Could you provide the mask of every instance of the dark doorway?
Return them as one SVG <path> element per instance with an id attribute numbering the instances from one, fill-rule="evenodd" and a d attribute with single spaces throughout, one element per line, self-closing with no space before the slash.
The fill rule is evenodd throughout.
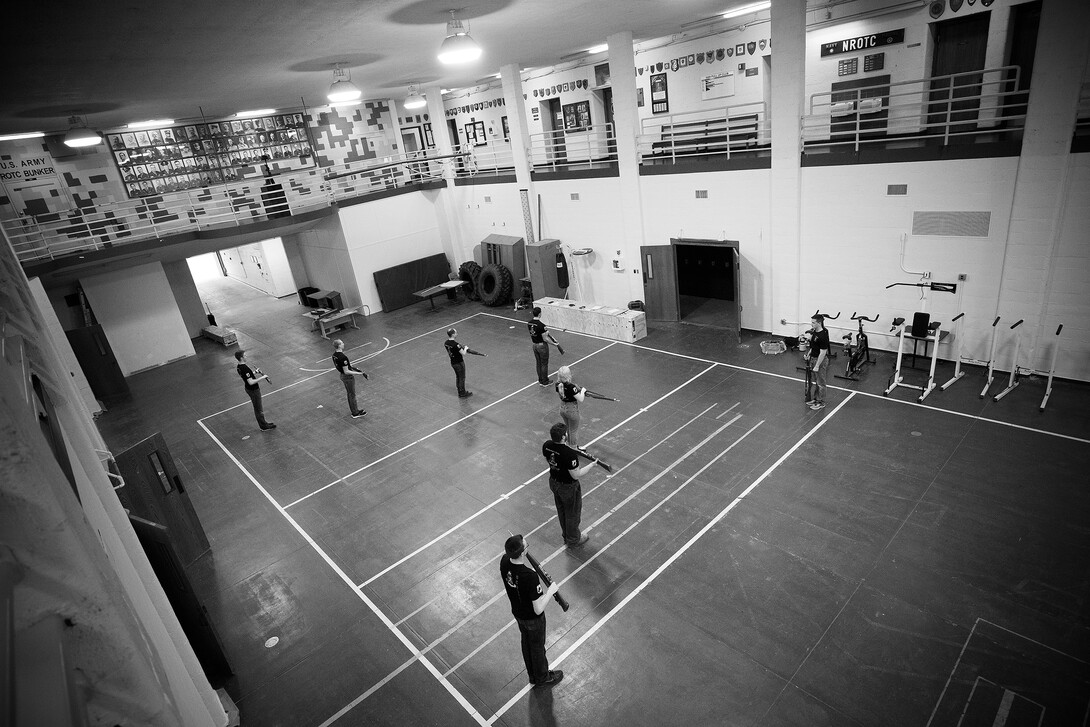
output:
<path id="1" fill-rule="evenodd" d="M 108 401 L 112 398 L 128 395 L 129 387 L 112 351 L 108 340 L 100 324 L 95 324 L 65 332 L 74 354 L 96 398 L 103 401 Z"/>
<path id="2" fill-rule="evenodd" d="M 546 160 L 549 164 L 566 162 L 566 145 L 564 133 L 564 122 L 561 102 L 559 98 L 549 99 L 543 103 L 543 126 L 548 135 L 548 142 Z"/>
<path id="3" fill-rule="evenodd" d="M 682 322 L 731 330 L 737 335 L 740 329 L 738 298 L 737 294 L 738 274 L 737 243 L 733 241 L 699 240 L 671 240 L 675 251 L 680 318 Z"/>
<path id="4" fill-rule="evenodd" d="M 979 112 L 982 74 L 971 72 L 984 69 L 990 11 L 930 24 L 934 39 L 932 67 L 928 114 L 928 123 L 936 133 L 946 133 L 946 125 L 950 123 L 949 134 L 974 131 Z M 964 74 L 954 78 L 939 78 L 954 74 Z"/>
<path id="5" fill-rule="evenodd" d="M 1005 111 L 1004 116 L 1024 116 L 1027 110 L 1027 104 L 1034 63 L 1041 11 L 1041 0 L 1014 5 L 1011 9 L 1011 26 L 1010 51 L 1007 65 L 1018 66 L 1020 70 L 1016 85 L 1012 79 L 1006 91 L 1017 91 L 1013 95 L 1006 97 L 1004 101 Z"/>
<path id="6" fill-rule="evenodd" d="M 608 150 L 609 158 L 613 160 L 616 156 L 616 131 L 613 127 L 614 119 L 614 112 L 612 88 L 608 87 L 601 90 L 601 97 L 606 127 L 609 132 Z"/>

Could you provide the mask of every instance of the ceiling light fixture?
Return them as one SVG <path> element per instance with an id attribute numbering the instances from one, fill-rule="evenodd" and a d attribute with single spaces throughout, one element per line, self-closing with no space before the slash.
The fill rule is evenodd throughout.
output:
<path id="1" fill-rule="evenodd" d="M 350 79 L 350 70 L 346 70 L 343 66 L 343 63 L 337 63 L 333 71 L 334 81 L 331 85 L 327 95 L 327 99 L 332 102 L 336 103 L 356 100 L 361 98 L 362 92 Z"/>
<path id="2" fill-rule="evenodd" d="M 596 54 L 608 51 L 608 44 L 600 44 L 587 49 L 586 48 L 586 53 L 591 54 Z"/>
<path id="3" fill-rule="evenodd" d="M 407 97 L 403 104 L 406 109 L 416 109 L 425 107 L 427 103 L 426 97 L 418 93 L 415 85 L 410 85 L 409 88 Z"/>
<path id="4" fill-rule="evenodd" d="M 26 132 L 0 136 L 0 141 L 9 141 L 32 138 L 37 138 L 45 136 L 44 132 L 37 131 L 35 132 Z"/>
<path id="5" fill-rule="evenodd" d="M 271 109 L 260 109 L 241 111 L 237 112 L 234 116 L 237 118 L 248 118 L 258 116 L 273 115 L 276 111 L 276 109 L 269 108 Z"/>
<path id="6" fill-rule="evenodd" d="M 747 14 L 769 9 L 771 6 L 771 2 L 765 1 L 742 6 L 723 13 L 720 17 L 727 19 L 736 17 Z"/>
<path id="7" fill-rule="evenodd" d="M 438 60 L 445 64 L 460 64 L 475 61 L 482 55 L 482 48 L 470 37 L 468 29 L 455 16 L 456 10 L 450 9 L 451 18 L 447 23 L 446 36 L 438 54 Z"/>
<path id="8" fill-rule="evenodd" d="M 145 121 L 133 122 L 126 125 L 126 128 L 135 129 L 153 127 L 164 127 L 174 125 L 174 119 L 151 119 Z"/>
<path id="9" fill-rule="evenodd" d="M 357 100 L 335 102 L 331 102 L 330 105 L 331 108 L 337 108 L 355 106 L 362 104 L 362 99 L 355 99 Z"/>
<path id="10" fill-rule="evenodd" d="M 101 143 L 102 139 L 101 135 L 87 127 L 80 116 L 73 116 L 68 120 L 71 127 L 64 137 L 64 145 L 74 148 L 93 146 Z"/>

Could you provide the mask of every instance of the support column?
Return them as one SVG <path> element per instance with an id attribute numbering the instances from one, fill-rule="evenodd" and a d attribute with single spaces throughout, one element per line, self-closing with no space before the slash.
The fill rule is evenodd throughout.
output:
<path id="1" fill-rule="evenodd" d="M 505 107 L 508 112 L 508 120 L 512 158 L 518 188 L 523 199 L 525 239 L 528 243 L 540 238 L 540 230 L 534 230 L 532 211 L 534 207 L 535 194 L 531 177 L 530 146 L 526 107 L 519 66 L 515 63 L 500 67 L 500 71 Z"/>
<path id="2" fill-rule="evenodd" d="M 771 97 L 767 111 L 771 121 L 772 167 L 769 179 L 770 279 L 764 304 L 770 315 L 770 320 L 763 321 L 774 333 L 794 335 L 794 328 L 779 325 L 779 319 L 804 320 L 800 295 L 803 268 L 802 227 L 801 118 L 804 108 L 805 58 L 805 0 L 772 0 L 771 15 L 771 35 L 775 53 L 771 76 Z"/>
<path id="3" fill-rule="evenodd" d="M 644 228 L 637 142 L 640 129 L 637 107 L 633 36 L 629 30 L 608 35 L 607 40 L 614 111 L 614 129 L 619 176 L 621 235 L 614 249 L 598 252 L 607 262 L 619 249 L 624 272 L 607 274 L 626 275 L 629 300 L 644 299 L 641 269 L 640 248 L 644 243 Z M 615 305 L 623 305 L 626 301 L 609 301 Z"/>

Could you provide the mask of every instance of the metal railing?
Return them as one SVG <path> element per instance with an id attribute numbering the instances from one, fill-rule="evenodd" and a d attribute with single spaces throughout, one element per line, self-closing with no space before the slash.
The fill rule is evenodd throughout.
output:
<path id="1" fill-rule="evenodd" d="M 863 87 L 848 90 L 820 92 L 810 95 L 809 113 L 800 119 L 803 149 L 819 147 L 859 150 L 864 145 L 878 143 L 888 146 L 890 139 L 915 143 L 933 142 L 945 145 L 960 139 L 969 139 L 1012 129 L 1019 135 L 1025 118 L 1028 91 L 1019 91 L 1020 68 L 1016 65 Z"/>
<path id="2" fill-rule="evenodd" d="M 490 140 L 483 144 L 477 145 L 467 143 L 460 146 L 458 150 L 462 155 L 454 164 L 454 173 L 456 177 L 463 178 L 479 176 L 491 176 L 513 173 L 514 165 L 514 153 L 513 148 L 509 140 Z"/>
<path id="3" fill-rule="evenodd" d="M 642 164 L 671 163 L 694 157 L 722 156 L 726 158 L 761 147 L 767 147 L 771 142 L 771 124 L 764 101 L 724 107 L 650 117 L 641 120 L 641 130 L 636 144 Z"/>
<path id="4" fill-rule="evenodd" d="M 20 262 L 24 263 L 154 239 L 185 232 L 228 228 L 332 206 L 338 202 L 408 185 L 442 178 L 444 167 L 462 154 L 439 157 L 434 153 L 415 152 L 386 158 L 383 162 L 316 168 L 266 178 L 254 178 L 215 186 L 162 194 L 117 202 L 102 203 L 60 212 L 0 219 L 2 225 Z"/>
<path id="5" fill-rule="evenodd" d="M 577 166 L 584 167 L 607 166 L 616 163 L 616 140 L 613 124 L 598 124 L 569 130 L 558 130 L 535 133 L 530 135 L 529 153 L 531 166 L 538 171 L 546 170 L 554 171 Z"/>

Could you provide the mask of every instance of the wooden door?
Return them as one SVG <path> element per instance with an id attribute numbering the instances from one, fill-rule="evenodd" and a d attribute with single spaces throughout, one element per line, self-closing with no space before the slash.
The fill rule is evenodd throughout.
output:
<path id="1" fill-rule="evenodd" d="M 649 320 L 679 321 L 679 302 L 677 284 L 677 274 L 675 253 L 672 244 L 658 246 L 641 246 L 641 255 L 643 271 L 644 297 L 646 315 Z"/>
<path id="2" fill-rule="evenodd" d="M 66 331 L 66 336 L 77 360 L 96 398 L 106 400 L 114 396 L 129 394 L 127 382 L 117 362 L 101 325 L 96 325 Z"/>
<path id="3" fill-rule="evenodd" d="M 554 98 L 546 101 L 547 113 L 543 115 L 546 120 L 545 129 L 549 133 L 547 141 L 547 159 L 549 163 L 561 163 L 566 161 L 566 150 L 565 127 L 561 102 L 559 98 Z"/>
<path id="4" fill-rule="evenodd" d="M 990 12 L 986 12 L 935 23 L 932 28 L 935 35 L 932 69 L 932 77 L 954 74 L 965 74 L 953 79 L 939 79 L 932 81 L 929 100 L 928 124 L 942 126 L 949 123 L 951 133 L 974 130 L 979 112 L 982 74 L 968 72 L 981 70 L 985 67 L 988 28 Z"/>
<path id="5" fill-rule="evenodd" d="M 114 459 L 126 485 L 117 490 L 119 498 L 129 513 L 166 527 L 183 565 L 189 565 L 209 550 L 209 543 L 171 457 L 161 433 L 157 433 L 116 455 Z"/>

